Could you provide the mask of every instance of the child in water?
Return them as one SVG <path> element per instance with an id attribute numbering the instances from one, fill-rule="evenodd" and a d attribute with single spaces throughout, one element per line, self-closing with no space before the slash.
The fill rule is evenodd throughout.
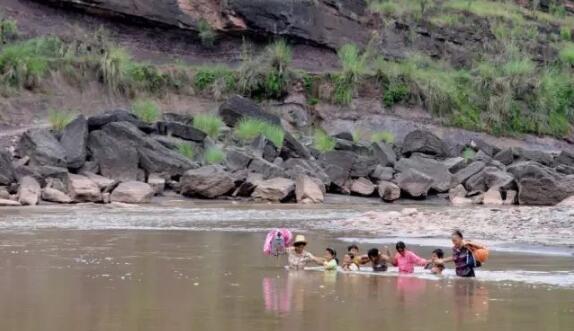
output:
<path id="1" fill-rule="evenodd" d="M 326 248 L 325 252 L 323 265 L 325 269 L 325 271 L 330 271 L 337 270 L 338 261 L 336 257 L 336 252 L 334 249 L 330 248 Z"/>
<path id="2" fill-rule="evenodd" d="M 349 246 L 348 246 L 347 250 L 348 252 L 344 257 L 342 266 L 343 270 L 350 271 L 358 271 L 360 268 L 361 261 L 361 257 L 359 253 L 359 249 L 357 245 L 353 244 Z"/>
<path id="3" fill-rule="evenodd" d="M 435 262 L 438 260 L 442 260 L 444 258 L 444 254 L 443 250 L 439 248 L 440 249 L 436 249 L 432 252 L 431 261 L 431 262 L 426 265 L 424 269 L 430 269 L 430 270 L 432 274 L 441 275 L 445 267 L 444 264 Z"/>

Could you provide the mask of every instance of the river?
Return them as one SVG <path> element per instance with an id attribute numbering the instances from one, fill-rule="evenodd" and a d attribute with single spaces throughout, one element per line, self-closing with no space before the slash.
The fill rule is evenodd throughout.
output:
<path id="1" fill-rule="evenodd" d="M 309 251 L 322 255 L 325 247 L 332 246 L 342 255 L 348 242 L 358 242 L 363 250 L 372 246 L 391 245 L 397 238 L 387 235 L 385 231 L 368 231 L 368 227 L 353 231 L 344 219 L 351 217 L 357 218 L 365 211 L 373 209 L 373 205 L 343 204 L 303 207 L 293 205 L 207 204 L 171 202 L 147 207 L 95 206 L 47 206 L 0 209 L 0 331 L 68 331 L 91 330 L 119 331 L 232 330 L 245 331 L 268 330 L 485 330 L 569 330 L 574 324 L 574 260 L 571 237 L 553 244 L 537 232 L 526 239 L 514 236 L 489 238 L 487 232 L 469 231 L 492 246 L 491 257 L 474 280 L 456 279 L 450 270 L 441 278 L 426 274 L 410 277 L 347 274 L 318 271 L 287 272 L 283 267 L 285 259 L 262 256 L 261 247 L 267 229 L 285 226 L 305 233 L 309 241 Z M 429 231 L 417 224 L 402 224 L 403 228 L 419 229 L 405 232 L 407 246 L 424 256 L 428 256 L 433 248 L 449 246 L 448 233 L 435 236 L 436 222 L 429 219 Z M 405 222 L 405 218 L 393 221 L 384 220 L 387 229 L 401 228 L 394 223 Z M 419 207 L 427 216 L 439 212 L 434 207 Z M 554 231 L 570 231 L 559 219 Z"/>

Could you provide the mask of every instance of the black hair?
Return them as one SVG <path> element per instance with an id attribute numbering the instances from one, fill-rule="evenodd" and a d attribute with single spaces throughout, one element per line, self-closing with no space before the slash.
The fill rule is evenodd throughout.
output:
<path id="1" fill-rule="evenodd" d="M 368 255 L 369 258 L 374 257 L 380 256 L 379 255 L 379 250 L 377 248 L 373 248 L 369 250 L 367 255 Z"/>
<path id="2" fill-rule="evenodd" d="M 452 235 L 456 235 L 462 239 L 464 239 L 462 232 L 459 230 L 454 230 L 452 233 Z"/>
<path id="3" fill-rule="evenodd" d="M 349 245 L 347 248 L 348 253 L 349 252 L 353 249 L 359 250 L 358 246 L 355 244 L 351 244 L 353 245 Z"/>
<path id="4" fill-rule="evenodd" d="M 433 253 L 440 259 L 442 259 L 444 257 L 444 253 L 442 249 L 439 248 L 434 250 L 433 250 L 432 254 Z"/>
<path id="5" fill-rule="evenodd" d="M 396 248 L 397 250 L 404 249 L 402 250 L 406 249 L 406 246 L 404 242 L 400 241 L 396 243 Z"/>
<path id="6" fill-rule="evenodd" d="M 336 261 L 337 265 L 339 264 L 339 260 L 338 260 L 336 251 L 334 249 L 330 248 L 326 248 L 326 251 L 330 253 L 335 261 Z"/>

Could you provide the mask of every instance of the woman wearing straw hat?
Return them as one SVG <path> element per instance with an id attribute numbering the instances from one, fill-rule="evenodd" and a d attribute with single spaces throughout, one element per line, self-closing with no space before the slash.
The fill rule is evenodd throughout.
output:
<path id="1" fill-rule="evenodd" d="M 308 243 L 303 235 L 297 235 L 294 241 L 293 246 L 287 249 L 288 257 L 289 268 L 297 270 L 299 269 L 303 269 L 308 263 L 313 262 L 319 264 L 323 263 L 322 259 L 316 257 L 304 249 Z"/>

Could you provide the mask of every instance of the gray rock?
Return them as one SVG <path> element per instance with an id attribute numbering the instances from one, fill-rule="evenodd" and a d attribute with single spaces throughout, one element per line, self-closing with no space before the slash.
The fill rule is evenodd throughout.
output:
<path id="1" fill-rule="evenodd" d="M 18 179 L 27 176 L 32 176 L 40 183 L 41 187 L 46 187 L 48 179 L 58 179 L 67 186 L 69 172 L 66 168 L 47 166 L 21 166 L 16 169 L 16 174 Z"/>
<path id="2" fill-rule="evenodd" d="M 149 203 L 154 194 L 154 190 L 149 184 L 136 181 L 130 181 L 128 182 L 122 182 L 115 188 L 111 194 L 110 199 L 111 202 L 117 202 L 137 204 Z"/>
<path id="3" fill-rule="evenodd" d="M 353 134 L 349 132 L 345 131 L 344 131 L 333 135 L 334 138 L 345 140 L 351 142 L 355 141 L 354 140 Z"/>
<path id="4" fill-rule="evenodd" d="M 493 145 L 487 143 L 481 139 L 473 139 L 470 144 L 471 146 L 472 147 L 478 150 L 483 152 L 490 157 L 492 157 L 499 152 L 501 152 L 499 148 Z"/>
<path id="5" fill-rule="evenodd" d="M 455 173 L 462 169 L 466 166 L 466 162 L 464 158 L 462 157 L 451 157 L 453 158 L 448 158 L 446 159 L 442 162 L 449 171 L 450 172 L 454 174 Z"/>
<path id="6" fill-rule="evenodd" d="M 285 178 L 273 178 L 271 179 L 265 180 L 258 183 L 252 195 L 253 198 L 263 200 L 277 202 L 285 201 L 287 199 L 291 197 L 294 192 L 295 188 L 295 183 L 293 180 Z"/>
<path id="7" fill-rule="evenodd" d="M 451 186 L 452 176 L 447 167 L 441 162 L 433 159 L 417 156 L 413 156 L 410 158 L 403 158 L 399 160 L 394 169 L 399 172 L 404 172 L 409 169 L 414 169 L 432 178 L 433 182 L 431 187 L 438 192 L 447 192 Z"/>
<path id="8" fill-rule="evenodd" d="M 226 100 L 219 108 L 219 114 L 222 118 L 225 124 L 230 127 L 234 127 L 242 118 L 248 118 L 248 117 L 260 119 L 277 125 L 281 125 L 280 118 L 272 114 L 263 111 L 260 106 L 253 101 L 247 98 L 241 96 L 235 95 Z"/>
<path id="9" fill-rule="evenodd" d="M 282 166 L 288 178 L 295 180 L 301 175 L 306 175 L 312 178 L 318 179 L 322 184 L 324 186 L 329 185 L 330 181 L 329 177 L 317 163 L 315 160 L 309 159 L 292 158 L 285 161 Z"/>
<path id="10" fill-rule="evenodd" d="M 391 167 L 384 167 L 380 165 L 377 165 L 370 175 L 369 174 L 370 178 L 376 181 L 390 181 L 393 179 L 394 175 L 394 169 Z"/>
<path id="11" fill-rule="evenodd" d="M 392 146 L 388 145 L 382 141 L 378 143 L 373 143 L 372 146 L 373 152 L 375 157 L 378 161 L 380 165 L 385 166 L 389 166 L 393 167 L 395 165 L 397 158 Z"/>
<path id="12" fill-rule="evenodd" d="M 98 186 L 98 185 L 87 177 L 79 175 L 74 174 L 70 174 L 69 178 L 68 189 L 68 193 L 71 199 L 75 202 L 102 202 L 102 195 Z"/>
<path id="13" fill-rule="evenodd" d="M 72 202 L 72 199 L 62 191 L 49 187 L 47 187 L 42 190 L 41 196 L 42 200 L 52 202 L 58 203 L 67 204 Z"/>
<path id="14" fill-rule="evenodd" d="M 66 126 L 63 131 L 60 142 L 65 152 L 68 168 L 77 169 L 82 167 L 86 161 L 88 136 L 89 135 L 87 121 L 83 115 L 80 115 Z"/>
<path id="15" fill-rule="evenodd" d="M 514 177 L 510 174 L 495 167 L 489 167 L 491 166 L 485 168 L 465 181 L 465 186 L 468 191 L 475 191 L 486 192 L 488 189 L 493 188 L 511 189 L 511 188 L 515 187 Z"/>
<path id="16" fill-rule="evenodd" d="M 566 151 L 561 151 L 561 152 L 556 159 L 556 162 L 559 164 L 565 165 L 569 166 L 574 167 L 574 153 Z"/>
<path id="17" fill-rule="evenodd" d="M 545 167 L 540 164 L 535 162 L 519 162 L 508 167 L 508 172 L 514 175 L 518 184 L 518 198 L 519 204 L 532 205 L 554 205 L 574 194 L 574 178 L 570 176 L 565 176 L 558 173 L 552 169 Z"/>
<path id="18" fill-rule="evenodd" d="M 376 186 L 369 180 L 363 177 L 353 180 L 351 184 L 350 191 L 353 193 L 364 196 L 372 196 L 375 191 Z"/>
<path id="19" fill-rule="evenodd" d="M 497 188 L 491 188 L 486 192 L 484 193 L 483 197 L 483 201 L 482 201 L 484 205 L 503 205 L 504 203 L 501 193 Z"/>
<path id="20" fill-rule="evenodd" d="M 106 177 L 122 181 L 129 181 L 137 179 L 137 172 L 139 161 L 139 156 L 136 148 L 127 142 L 115 138 L 100 130 L 96 130 L 89 134 L 88 147 L 94 160 L 98 164 L 101 174 Z"/>
<path id="21" fill-rule="evenodd" d="M 356 156 L 354 153 L 347 151 L 331 151 L 321 155 L 319 159 L 319 163 L 321 167 L 330 179 L 331 183 L 335 185 L 340 188 L 344 186 L 350 175 L 354 160 Z"/>
<path id="22" fill-rule="evenodd" d="M 413 169 L 408 169 L 405 171 L 400 173 L 397 177 L 397 185 L 402 189 L 400 190 L 406 193 L 413 198 L 421 198 L 426 197 L 433 183 L 433 179 L 427 175 L 417 170 Z"/>
<path id="23" fill-rule="evenodd" d="M 402 155 L 409 156 L 413 153 L 421 153 L 430 155 L 438 157 L 447 157 L 449 148 L 442 140 L 432 133 L 428 131 L 422 130 L 416 130 L 407 134 L 403 142 L 402 149 Z"/>
<path id="24" fill-rule="evenodd" d="M 521 148 L 513 148 L 513 152 L 516 157 L 520 160 L 524 160 L 537 162 L 543 165 L 552 166 L 554 161 L 552 154 L 548 153 L 538 150 L 532 150 Z"/>
<path id="25" fill-rule="evenodd" d="M 12 160 L 11 156 L 9 152 L 5 150 L 0 150 L 0 185 L 8 185 L 12 183 L 16 180 L 15 170 L 12 164 Z"/>
<path id="26" fill-rule="evenodd" d="M 299 158 L 310 159 L 311 155 L 310 151 L 304 146 L 289 132 L 285 132 L 285 135 L 282 149 L 281 150 L 281 155 L 284 159 L 293 158 Z"/>
<path id="27" fill-rule="evenodd" d="M 240 184 L 235 191 L 234 190 L 233 196 L 247 197 L 251 196 L 258 184 L 264 180 L 262 175 L 261 174 L 253 173 L 249 173 L 243 183 Z"/>
<path id="28" fill-rule="evenodd" d="M 16 154 L 20 157 L 29 156 L 31 165 L 48 165 L 60 167 L 67 167 L 66 154 L 64 149 L 60 143 L 50 131 L 46 129 L 34 129 L 26 131 L 21 137 L 16 148 Z"/>
<path id="29" fill-rule="evenodd" d="M 40 185 L 37 180 L 30 176 L 26 176 L 20 179 L 20 184 L 18 194 L 18 202 L 23 205 L 37 205 L 40 198 L 41 193 L 41 189 Z"/>
<path id="30" fill-rule="evenodd" d="M 0 207 L 10 207 L 21 206 L 21 203 L 17 201 L 13 200 L 0 198 Z"/>
<path id="31" fill-rule="evenodd" d="M 1 186 L 0 187 L 0 199 L 10 199 L 10 192 L 9 192 L 7 187 Z"/>
<path id="32" fill-rule="evenodd" d="M 119 183 L 119 181 L 102 176 L 96 174 L 91 172 L 84 172 L 80 174 L 84 176 L 85 176 L 95 183 L 102 192 L 111 192 Z"/>
<path id="33" fill-rule="evenodd" d="M 460 170 L 454 174 L 452 182 L 452 186 L 455 186 L 463 183 L 469 178 L 483 170 L 486 167 L 485 163 L 480 161 L 476 161 L 471 163 L 466 167 Z"/>
<path id="34" fill-rule="evenodd" d="M 148 177 L 147 182 L 152 188 L 155 196 L 156 195 L 161 195 L 163 192 L 165 188 L 166 183 L 166 179 L 161 176 L 162 175 L 156 174 L 151 174 Z"/>
<path id="35" fill-rule="evenodd" d="M 98 114 L 88 118 L 87 124 L 90 131 L 100 129 L 104 126 L 110 123 L 117 122 L 129 122 L 137 126 L 140 122 L 136 115 L 132 113 L 125 110 L 118 109 L 116 110 L 108 111 L 101 114 Z"/>
<path id="36" fill-rule="evenodd" d="M 227 150 L 225 162 L 226 167 L 231 171 L 236 171 L 240 170 L 245 169 L 249 166 L 249 164 L 253 157 L 249 152 L 235 148 L 231 148 Z"/>
<path id="37" fill-rule="evenodd" d="M 181 179 L 181 194 L 188 196 L 212 199 L 229 193 L 235 187 L 234 178 L 219 165 L 208 165 L 210 166 L 205 166 L 185 172 Z"/>
<path id="38" fill-rule="evenodd" d="M 373 172 L 378 164 L 378 160 L 374 158 L 361 155 L 356 155 L 353 159 L 353 163 L 350 172 L 350 176 L 354 178 L 361 177 L 366 177 Z"/>
<path id="39" fill-rule="evenodd" d="M 282 167 L 276 165 L 261 158 L 254 158 L 250 163 L 248 168 L 249 172 L 252 172 L 262 174 L 264 179 L 268 179 L 274 177 L 285 177 L 285 172 Z"/>
<path id="40" fill-rule="evenodd" d="M 378 186 L 378 193 L 381 198 L 385 201 L 389 201 L 388 202 L 396 200 L 400 198 L 400 196 L 401 190 L 399 186 L 393 183 L 386 181 L 381 181 Z"/>
<path id="41" fill-rule="evenodd" d="M 475 162 L 483 162 L 487 164 L 492 160 L 492 157 L 487 154 L 481 150 L 480 150 L 473 156 L 472 161 Z"/>
<path id="42" fill-rule="evenodd" d="M 297 202 L 302 203 L 322 203 L 324 200 L 324 193 L 321 188 L 321 184 L 319 180 L 310 177 L 305 175 L 301 175 L 296 178 L 295 184 L 295 194 Z"/>
<path id="43" fill-rule="evenodd" d="M 574 166 L 570 166 L 562 164 L 560 164 L 554 169 L 558 172 L 565 175 L 574 175 Z"/>
<path id="44" fill-rule="evenodd" d="M 514 160 L 514 154 L 511 148 L 506 148 L 494 155 L 494 159 L 500 162 L 505 165 L 510 165 Z"/>
<path id="45" fill-rule="evenodd" d="M 158 122 L 157 124 L 159 133 L 179 138 L 190 141 L 201 142 L 205 139 L 206 135 L 205 133 L 197 129 L 192 126 L 177 122 Z"/>

